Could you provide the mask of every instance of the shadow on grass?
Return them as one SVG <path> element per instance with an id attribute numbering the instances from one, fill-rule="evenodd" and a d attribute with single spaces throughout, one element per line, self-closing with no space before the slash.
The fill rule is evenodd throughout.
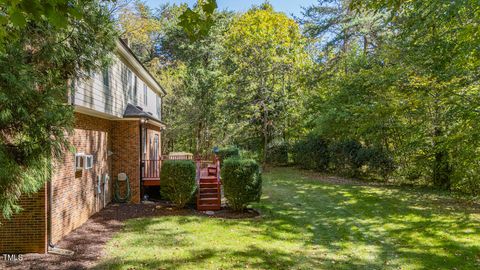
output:
<path id="1" fill-rule="evenodd" d="M 128 269 L 175 269 L 182 265 L 187 264 L 194 264 L 201 263 L 210 258 L 215 256 L 215 251 L 208 249 L 201 250 L 195 250 L 191 251 L 188 257 L 179 258 L 161 259 L 155 259 L 153 255 L 151 259 L 143 259 L 121 258 L 117 257 L 104 261 L 92 269 L 102 270 L 107 269 L 115 270 L 120 269 L 125 269 L 125 266 L 128 265 Z"/>
<path id="2" fill-rule="evenodd" d="M 272 186 L 267 192 L 277 202 L 258 205 L 270 217 L 264 225 L 274 229 L 264 231 L 274 240 L 282 232 L 294 235 L 308 234 L 307 246 L 319 246 L 329 253 L 345 255 L 349 260 L 329 265 L 328 259 L 324 259 L 324 264 L 331 267 L 342 268 L 342 263 L 349 267 L 354 261 L 362 261 L 364 255 L 375 255 L 373 260 L 360 265 L 383 268 L 388 263 L 389 267 L 401 266 L 407 263 L 420 268 L 453 268 L 458 267 L 476 269 L 480 266 L 480 221 L 477 209 L 466 209 L 462 211 L 447 209 L 439 201 L 437 192 L 424 190 L 420 191 L 404 188 L 337 185 L 324 184 L 312 179 L 299 179 L 298 174 L 290 169 L 279 169 L 267 178 Z M 370 247 L 371 252 L 353 254 L 361 246 Z"/>
<path id="3" fill-rule="evenodd" d="M 479 217 L 474 209 L 463 211 L 447 209 L 444 204 L 439 204 L 438 195 L 434 192 L 409 190 L 404 188 L 356 186 L 324 184 L 316 180 L 303 177 L 295 170 L 284 168 L 273 170 L 265 176 L 264 200 L 255 206 L 264 216 L 260 219 L 226 220 L 195 216 L 170 216 L 131 220 L 120 236 L 130 238 L 120 247 L 126 249 L 124 258 L 117 249 L 114 257 L 102 262 L 96 269 L 171 269 L 192 267 L 209 268 L 312 269 L 374 269 L 397 268 L 430 269 L 448 268 L 478 269 L 480 265 L 480 236 Z M 160 250 L 176 249 L 183 250 L 182 256 L 156 257 L 154 253 L 139 257 L 128 254 L 130 246 Z M 213 238 L 209 240 L 194 230 L 195 226 L 212 229 Z M 236 240 L 220 233 L 235 230 L 235 237 L 245 241 L 236 245 L 228 243 Z M 222 244 L 216 245 L 216 238 L 221 239 Z M 212 241 L 206 245 L 201 241 Z"/>

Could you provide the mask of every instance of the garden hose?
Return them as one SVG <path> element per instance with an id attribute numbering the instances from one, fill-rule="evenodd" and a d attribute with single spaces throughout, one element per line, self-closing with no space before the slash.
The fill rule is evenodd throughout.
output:
<path id="1" fill-rule="evenodd" d="M 130 184 L 128 176 L 127 176 L 124 182 L 126 183 L 126 194 L 124 197 L 120 196 L 119 180 L 117 178 L 117 181 L 115 183 L 115 192 L 114 196 L 115 202 L 122 203 L 124 203 L 130 201 L 131 193 L 131 191 Z"/>

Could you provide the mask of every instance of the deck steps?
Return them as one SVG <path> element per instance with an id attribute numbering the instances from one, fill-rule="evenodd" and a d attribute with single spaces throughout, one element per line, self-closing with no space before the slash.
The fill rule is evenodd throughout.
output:
<path id="1" fill-rule="evenodd" d="M 204 169 L 200 172 L 199 187 L 197 197 L 197 210 L 202 211 L 213 211 L 221 209 L 221 195 L 220 180 L 217 173 L 218 171 L 217 165 L 209 165 Z"/>

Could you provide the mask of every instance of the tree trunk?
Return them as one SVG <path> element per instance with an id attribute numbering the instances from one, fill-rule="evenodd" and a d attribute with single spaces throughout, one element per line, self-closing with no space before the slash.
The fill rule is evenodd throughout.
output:
<path id="1" fill-rule="evenodd" d="M 442 132 L 439 127 L 435 127 L 434 134 L 434 154 L 433 173 L 433 177 L 432 175 L 434 186 L 442 189 L 449 190 L 451 186 L 451 167 L 448 152 L 442 148 L 439 142 Z"/>

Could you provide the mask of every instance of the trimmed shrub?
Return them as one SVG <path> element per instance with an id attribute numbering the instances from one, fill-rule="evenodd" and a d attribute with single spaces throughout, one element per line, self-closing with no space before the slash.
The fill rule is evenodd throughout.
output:
<path id="1" fill-rule="evenodd" d="M 396 168 L 395 164 L 393 160 L 389 154 L 385 151 L 381 149 L 372 147 L 365 147 L 359 150 L 356 158 L 358 163 L 359 162 L 364 165 L 368 165 L 368 172 L 376 174 L 386 179 Z"/>
<path id="2" fill-rule="evenodd" d="M 306 138 L 297 142 L 293 147 L 292 152 L 292 156 L 294 163 L 304 169 L 309 169 L 318 171 L 323 172 L 327 171 L 330 161 L 330 155 L 329 148 L 327 140 L 323 139 L 322 137 L 311 134 Z"/>
<path id="3" fill-rule="evenodd" d="M 287 143 L 283 142 L 272 143 L 268 148 L 267 153 L 267 160 L 266 160 L 268 164 L 279 165 L 287 165 L 288 163 L 288 147 Z"/>
<path id="4" fill-rule="evenodd" d="M 262 190 L 262 179 L 259 166 L 256 161 L 248 159 L 241 159 L 231 158 L 224 161 L 222 172 L 222 180 L 225 196 L 230 207 L 237 211 L 243 210 L 250 202 L 259 201 Z"/>
<path id="5" fill-rule="evenodd" d="M 217 155 L 220 159 L 221 163 L 222 162 L 227 159 L 232 158 L 240 158 L 240 153 L 239 148 L 238 148 L 234 146 L 227 146 L 229 147 L 220 148 Z"/>
<path id="6" fill-rule="evenodd" d="M 389 153 L 381 148 L 370 146 L 365 146 L 354 140 L 337 141 L 327 140 L 315 134 L 311 134 L 294 144 L 292 148 L 292 156 L 294 164 L 304 169 L 309 169 L 324 172 L 328 172 L 350 177 L 359 177 L 363 175 L 369 175 L 374 174 L 386 178 L 394 172 L 396 168 L 394 160 Z"/>
<path id="7" fill-rule="evenodd" d="M 352 140 L 348 140 L 346 141 L 342 141 L 332 144 L 330 149 L 331 153 L 332 160 L 332 164 L 335 172 L 341 175 L 349 177 L 359 177 L 359 170 L 365 161 L 358 158 L 358 154 L 362 148 L 362 146 L 359 142 Z"/>
<path id="8" fill-rule="evenodd" d="M 160 191 L 162 196 L 173 202 L 178 208 L 183 208 L 190 200 L 196 189 L 196 183 L 195 179 L 196 175 L 196 168 L 194 162 L 190 160 L 167 160 L 163 162 L 161 172 L 161 186 Z"/>

